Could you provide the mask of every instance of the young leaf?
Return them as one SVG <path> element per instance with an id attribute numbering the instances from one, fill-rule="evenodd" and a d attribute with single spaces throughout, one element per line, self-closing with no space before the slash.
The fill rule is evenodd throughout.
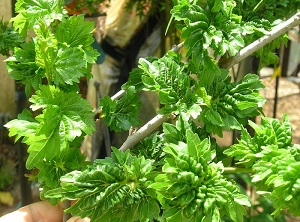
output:
<path id="1" fill-rule="evenodd" d="M 262 111 L 261 109 L 266 99 L 257 92 L 264 87 L 262 83 L 258 80 L 258 75 L 249 74 L 244 77 L 241 81 L 227 84 L 223 81 L 228 81 L 226 76 L 222 74 L 222 75 L 215 79 L 213 86 L 208 86 L 207 89 L 208 93 L 212 93 L 212 101 L 210 106 L 205 106 L 200 114 L 199 119 L 204 121 L 206 128 L 208 132 L 216 133 L 217 135 L 222 136 L 222 127 L 228 130 L 235 129 L 241 129 L 241 126 L 246 124 L 246 120 L 248 117 L 255 116 L 259 115 Z"/>
<path id="2" fill-rule="evenodd" d="M 159 212 L 159 207 L 156 201 L 147 194 L 151 190 L 146 185 L 151 182 L 148 177 L 152 170 L 151 161 L 143 158 L 138 158 L 131 155 L 128 150 L 124 153 L 113 148 L 113 157 L 95 161 L 95 162 L 82 172 L 76 171 L 67 174 L 61 178 L 61 188 L 49 191 L 45 194 L 47 198 L 61 197 L 73 199 L 77 199 L 77 202 L 65 211 L 84 217 L 89 216 L 92 221 L 122 221 L 129 222 L 133 221 L 158 218 Z"/>
<path id="3" fill-rule="evenodd" d="M 100 99 L 100 103 L 105 123 L 113 130 L 118 132 L 122 131 L 129 130 L 131 126 L 137 126 L 142 122 L 138 118 L 139 111 L 141 104 L 139 97 L 137 93 L 133 87 L 129 87 L 126 91 L 125 95 L 121 99 L 117 100 L 113 100 L 107 96 Z"/>
<path id="4" fill-rule="evenodd" d="M 234 144 L 228 149 L 224 152 L 227 155 L 232 156 L 239 160 L 239 164 L 242 164 L 248 167 L 250 167 L 265 154 L 262 153 L 264 149 L 276 149 L 276 150 L 280 148 L 287 149 L 291 146 L 291 139 L 292 131 L 288 116 L 283 114 L 283 118 L 282 122 L 276 119 L 264 117 L 262 117 L 260 126 L 249 120 L 249 125 L 254 129 L 255 133 L 253 139 L 246 130 L 242 129 L 241 139 L 238 144 Z"/>
<path id="5" fill-rule="evenodd" d="M 26 109 L 24 109 L 21 114 L 18 114 L 18 119 L 15 119 L 10 121 L 6 124 L 4 126 L 9 129 L 9 135 L 10 137 L 15 136 L 15 141 L 19 140 L 21 137 L 25 137 L 23 139 L 23 142 L 25 142 L 27 138 L 28 138 L 33 134 L 36 132 L 38 126 L 38 122 L 33 118 L 31 112 Z"/>
<path id="6" fill-rule="evenodd" d="M 35 45 L 33 41 L 29 41 L 28 43 L 23 43 L 20 48 L 15 48 L 14 55 L 6 59 L 7 68 L 9 74 L 12 78 L 21 82 L 25 85 L 25 89 L 26 95 L 29 95 L 32 87 L 36 90 L 38 90 L 40 83 L 41 85 L 42 80 L 45 76 L 44 71 L 37 66 L 35 60 L 36 53 L 35 52 Z"/>
<path id="7" fill-rule="evenodd" d="M 37 21 L 41 18 L 43 18 L 49 26 L 53 21 L 57 19 L 61 20 L 66 14 L 62 7 L 63 1 L 49 0 L 18 0 L 15 7 L 17 15 L 16 17 L 12 18 L 13 24 L 15 30 L 19 30 L 19 33 L 26 36 L 28 30 L 32 28 Z"/>
<path id="8" fill-rule="evenodd" d="M 35 120 L 27 114 L 29 112 L 24 112 L 19 116 L 20 120 L 14 120 L 7 124 L 7 126 L 10 130 L 10 134 L 14 135 L 18 134 L 17 138 L 24 137 L 23 141 L 29 145 L 28 151 L 29 155 L 26 165 L 28 169 L 34 168 L 35 164 L 42 160 L 49 161 L 63 150 L 69 147 L 71 142 L 75 140 L 76 137 L 80 137 L 82 133 L 91 134 L 94 129 L 93 114 L 92 109 L 88 102 L 84 100 L 77 94 L 72 92 L 66 93 L 53 86 L 41 86 L 39 91 L 29 99 L 33 103 L 31 106 L 32 110 L 43 109 L 42 114 L 36 116 Z"/>
<path id="9" fill-rule="evenodd" d="M 36 59 L 36 64 L 44 69 L 47 79 L 50 84 L 54 83 L 56 85 L 63 85 L 67 84 L 71 85 L 74 83 L 78 83 L 80 78 L 84 76 L 87 71 L 85 70 L 86 66 L 86 62 L 84 60 L 84 54 L 82 49 L 74 47 L 67 47 L 63 45 L 58 44 L 52 33 L 49 31 L 49 27 L 44 22 L 40 21 L 35 29 L 37 36 L 35 41 Z"/>
<path id="10" fill-rule="evenodd" d="M 199 137 L 190 130 L 186 131 L 187 144 L 179 141 L 178 145 L 174 144 L 168 144 L 164 149 L 167 155 L 165 159 L 165 163 L 162 169 L 164 174 L 157 176 L 154 183 L 149 186 L 158 192 L 158 198 L 164 210 L 163 217 L 168 221 L 210 221 L 214 220 L 221 221 L 221 215 L 228 215 L 232 220 L 237 222 L 243 220 L 243 216 L 247 213 L 242 205 L 250 206 L 245 195 L 240 194 L 236 185 L 228 181 L 221 175 L 219 166 L 212 163 L 214 155 L 210 148 L 209 144 L 207 140 L 200 141 Z M 239 215 L 234 211 L 238 209 Z M 227 203 L 231 204 L 227 208 Z M 234 199 L 237 194 L 238 198 Z"/>
<path id="11" fill-rule="evenodd" d="M 13 28 L 8 26 L 8 22 L 3 22 L 3 17 L 0 21 L 0 54 L 1 54 L 8 57 L 10 55 L 9 52 L 10 50 L 14 50 L 14 47 L 19 47 L 21 43 L 22 43 L 25 41 Z"/>
<path id="12" fill-rule="evenodd" d="M 94 129 L 93 114 L 91 105 L 78 94 L 73 92 L 62 92 L 59 88 L 49 85 L 51 86 L 41 86 L 39 91 L 36 92 L 36 95 L 34 95 L 29 99 L 32 104 L 30 107 L 34 110 L 43 109 L 51 109 L 58 106 L 58 118 L 60 118 L 60 132 L 71 142 L 76 136 L 80 136 L 82 131 L 87 134 L 91 134 Z"/>
<path id="13" fill-rule="evenodd" d="M 58 42 L 69 47 L 74 48 L 81 48 L 84 53 L 84 59 L 81 60 L 90 63 L 94 63 L 99 53 L 95 50 L 91 46 L 94 40 L 93 36 L 91 34 L 94 29 L 94 24 L 91 22 L 84 21 L 84 15 L 74 16 L 62 20 L 62 22 L 58 25 L 56 29 L 55 36 Z"/>

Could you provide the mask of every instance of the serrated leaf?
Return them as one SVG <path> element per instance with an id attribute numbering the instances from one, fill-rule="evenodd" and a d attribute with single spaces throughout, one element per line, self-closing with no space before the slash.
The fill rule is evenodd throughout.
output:
<path id="1" fill-rule="evenodd" d="M 24 141 L 31 136 L 36 132 L 38 126 L 38 122 L 33 118 L 31 113 L 26 109 L 24 109 L 21 114 L 18 115 L 18 119 L 16 119 L 9 121 L 7 124 L 3 125 L 9 129 L 9 136 L 16 136 L 15 141 L 19 140 L 21 137 L 25 137 L 24 140 Z"/>
<path id="2" fill-rule="evenodd" d="M 104 116 L 104 120 L 107 125 L 113 130 L 118 132 L 122 131 L 129 130 L 131 126 L 137 126 L 142 122 L 137 118 L 141 104 L 139 97 L 137 93 L 133 87 L 129 87 L 126 91 L 125 95 L 121 99 L 117 100 L 113 100 L 109 97 L 105 97 L 100 99 L 100 104 L 102 108 L 102 112 Z"/>
<path id="3" fill-rule="evenodd" d="M 84 67 L 85 69 L 85 61 L 83 60 L 84 56 L 83 52 L 79 49 L 75 48 L 69 48 L 65 49 L 59 49 L 57 52 L 57 57 L 53 60 L 55 60 L 55 62 L 53 66 L 53 71 L 52 73 L 53 77 L 53 81 L 56 85 L 60 85 L 78 83 L 80 78 L 84 76 L 85 72 Z"/>
<path id="4" fill-rule="evenodd" d="M 116 149 L 112 149 L 114 153 L 112 158 L 108 157 L 104 159 L 97 160 L 84 171 L 74 171 L 67 174 L 61 178 L 62 183 L 60 189 L 46 192 L 46 197 L 51 198 L 58 197 L 57 192 L 66 198 L 77 199 L 76 203 L 65 211 L 84 217 L 88 216 L 94 221 L 122 221 L 129 222 L 145 218 L 150 219 L 157 218 L 159 213 L 159 205 L 147 193 L 149 188 L 146 187 L 147 175 L 152 172 L 144 169 L 151 169 L 151 160 L 147 160 L 130 155 L 129 150 L 124 154 Z M 125 169 L 130 169 L 129 171 Z"/>
<path id="5" fill-rule="evenodd" d="M 187 143 L 188 147 L 187 145 L 189 155 L 193 157 L 198 159 L 200 157 L 199 154 L 200 150 L 197 149 L 199 144 L 201 143 L 201 142 L 198 136 L 191 131 L 192 130 L 187 130 L 186 135 L 187 139 Z"/>
<path id="6" fill-rule="evenodd" d="M 89 63 L 94 63 L 99 53 L 92 48 L 92 44 L 94 40 L 94 39 L 91 33 L 93 32 L 94 28 L 94 24 L 91 22 L 84 21 L 84 17 L 85 16 L 82 15 L 78 16 L 73 16 L 66 19 L 63 19 L 62 21 L 56 28 L 55 36 L 60 43 L 65 44 L 69 47 L 74 48 L 79 48 L 79 47 L 83 50 L 84 54 L 85 61 Z M 76 29 L 73 28 L 76 27 Z"/>
<path id="7" fill-rule="evenodd" d="M 134 86 L 137 91 L 140 91 L 145 87 L 142 81 L 142 77 L 144 72 L 143 71 L 143 70 L 139 68 L 135 68 L 129 73 L 129 77 L 128 81 L 124 84 L 122 85 L 122 89 L 126 89 L 130 87 L 130 86 Z"/>
<path id="8" fill-rule="evenodd" d="M 33 41 L 29 41 L 28 43 L 23 43 L 20 48 L 15 48 L 14 55 L 6 60 L 7 67 L 9 75 L 14 79 L 20 81 L 25 85 L 25 89 L 26 95 L 30 94 L 31 87 L 32 87 L 36 90 L 37 90 L 42 81 L 42 79 L 44 76 L 44 71 L 39 68 L 36 64 L 35 59 L 36 54 L 35 53 L 35 45 Z"/>
<path id="9" fill-rule="evenodd" d="M 215 125 L 224 126 L 224 123 L 219 113 L 213 110 L 210 110 L 206 112 L 205 115 L 206 119 L 210 122 Z"/>
<path id="10" fill-rule="evenodd" d="M 51 159 L 59 153 L 60 153 L 61 145 L 58 130 L 53 130 L 53 132 L 52 133 L 48 135 L 42 134 L 38 136 L 31 137 L 26 140 L 26 142 L 29 146 L 28 150 L 29 154 L 26 163 L 26 168 L 28 169 L 32 169 L 35 165 L 38 162 L 42 160 L 49 160 Z"/>
<path id="11" fill-rule="evenodd" d="M 33 27 L 35 23 L 35 22 L 39 20 L 41 18 L 45 20 L 48 25 L 56 19 L 60 19 L 65 15 L 65 11 L 64 11 L 62 6 L 62 2 L 54 0 L 19 0 L 16 5 L 16 10 L 17 16 L 12 19 L 14 28 L 17 30 L 24 36 L 27 34 L 28 29 L 34 28 Z"/>
<path id="12" fill-rule="evenodd" d="M 237 222 L 241 221 L 246 212 L 243 205 L 249 205 L 247 197 L 239 193 L 239 190 L 236 185 L 226 180 L 219 172 L 218 166 L 211 163 L 212 157 L 210 153 L 209 147 L 204 144 L 208 142 L 203 140 L 203 144 L 199 144 L 199 139 L 195 139 L 196 135 L 189 131 L 187 135 L 189 145 L 185 146 L 181 142 L 179 145 L 171 144 L 166 147 L 164 151 L 171 155 L 165 159 L 166 162 L 162 169 L 164 173 L 156 177 L 155 183 L 149 185 L 158 192 L 158 198 L 164 210 L 163 215 L 166 220 L 187 221 L 211 221 L 214 217 L 217 221 L 221 219 L 221 215 L 227 214 L 232 220 Z M 203 168 L 198 170 L 193 164 L 192 158 L 197 163 L 191 154 L 197 152 L 199 163 Z M 183 159 L 185 164 L 190 165 L 190 167 L 183 167 Z M 235 202 L 234 198 L 235 196 L 239 197 Z M 188 153 L 183 149 L 190 149 Z M 242 215 L 237 215 L 236 210 Z M 226 205 L 230 202 L 230 206 Z M 217 209 L 216 213 L 213 209 Z"/>
<path id="13" fill-rule="evenodd" d="M 34 95 L 29 99 L 32 104 L 30 107 L 34 110 L 41 109 L 45 109 L 53 107 L 58 107 L 59 109 L 60 120 L 62 125 L 60 127 L 60 133 L 70 140 L 70 141 L 80 134 L 79 131 L 83 131 L 87 134 L 91 134 L 94 129 L 93 114 L 91 105 L 86 100 L 82 99 L 80 95 L 76 93 L 72 92 L 67 93 L 62 91 L 58 88 L 50 85 L 51 86 L 41 86 L 39 91 L 36 92 L 36 95 Z"/>
<path id="14" fill-rule="evenodd" d="M 235 56 L 239 51 L 242 47 L 244 47 L 245 44 L 243 39 L 240 35 L 236 34 L 234 34 L 228 39 L 229 43 L 229 52 L 231 56 Z"/>
<path id="15" fill-rule="evenodd" d="M 66 93 L 53 86 L 42 86 L 38 92 L 30 100 L 33 104 L 31 107 L 36 110 L 43 108 L 43 113 L 37 116 L 34 121 L 25 110 L 21 115 L 18 116 L 19 120 L 14 120 L 6 126 L 11 128 L 11 134 L 13 135 L 17 134 L 17 138 L 24 137 L 23 141 L 29 145 L 28 151 L 29 155 L 26 164 L 27 169 L 32 169 L 35 165 L 37 163 L 42 160 L 48 161 L 65 149 L 69 147 L 71 142 L 77 137 L 81 136 L 83 132 L 90 133 L 94 130 L 93 117 L 93 113 L 91 112 L 91 108 L 87 101 L 83 100 L 77 93 Z M 15 124 L 19 124 L 16 128 Z"/>
<path id="16" fill-rule="evenodd" d="M 3 16 L 2 19 L 0 21 L 0 54 L 1 54 L 8 57 L 10 56 L 9 51 L 14 49 L 14 47 L 19 47 L 22 42 L 23 44 L 25 40 L 11 27 L 8 26 L 8 22 L 3 22 Z"/>

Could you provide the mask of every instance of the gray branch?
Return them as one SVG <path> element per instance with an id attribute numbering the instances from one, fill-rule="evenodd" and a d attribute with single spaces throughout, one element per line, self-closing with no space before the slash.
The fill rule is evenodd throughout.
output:
<path id="1" fill-rule="evenodd" d="M 300 12 L 298 12 L 289 19 L 273 28 L 268 34 L 262 37 L 245 47 L 236 55 L 235 56 L 222 61 L 219 63 L 219 67 L 227 69 L 240 62 L 252 54 L 256 51 L 282 35 L 287 32 L 287 31 L 300 24 Z"/>
<path id="2" fill-rule="evenodd" d="M 159 114 L 152 119 L 146 124 L 142 127 L 136 132 L 128 137 L 127 139 L 120 148 L 120 150 L 124 151 L 132 147 L 149 135 L 150 133 L 156 129 L 163 123 L 167 121 L 172 116 L 171 114 L 167 115 L 161 115 Z"/>

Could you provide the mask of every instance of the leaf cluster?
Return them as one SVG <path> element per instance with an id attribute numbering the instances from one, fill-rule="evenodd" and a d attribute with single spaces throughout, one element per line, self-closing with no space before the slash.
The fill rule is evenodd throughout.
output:
<path id="1" fill-rule="evenodd" d="M 163 149 L 166 154 L 165 163 L 162 169 L 163 173 L 157 176 L 154 183 L 150 186 L 158 192 L 157 197 L 161 204 L 164 211 L 162 216 L 168 221 L 221 221 L 222 216 L 227 215 L 234 221 L 243 221 L 243 217 L 246 213 L 245 209 L 242 205 L 249 205 L 247 197 L 241 194 L 236 184 L 226 180 L 221 174 L 222 169 L 222 165 L 213 163 L 212 161 L 216 155 L 210 148 L 210 143 L 207 138 L 202 141 L 191 130 L 187 130 L 186 135 L 187 143 L 179 142 L 178 145 L 170 143 Z"/>
<path id="2" fill-rule="evenodd" d="M 236 166 L 245 168 L 253 173 L 252 181 L 262 194 L 274 203 L 276 216 L 282 209 L 287 209 L 295 215 L 299 215 L 299 175 L 300 146 L 291 143 L 291 126 L 287 116 L 283 116 L 282 122 L 276 119 L 262 117 L 260 126 L 250 121 L 249 125 L 254 129 L 255 135 L 251 137 L 244 127 L 247 122 L 247 118 L 262 115 L 262 108 L 265 100 L 258 92 L 264 87 L 257 75 L 249 74 L 237 82 L 231 82 L 229 72 L 218 67 L 217 63 L 219 59 L 236 55 L 242 47 L 268 32 L 276 22 L 268 13 L 260 18 L 251 18 L 251 13 L 243 14 L 251 5 L 253 13 L 270 8 L 269 2 L 222 0 L 195 1 L 185 0 L 173 2 L 172 17 L 177 23 L 182 35 L 187 52 L 183 59 L 179 53 L 170 51 L 161 58 L 150 58 L 140 59 L 137 68 L 132 71 L 128 82 L 122 86 L 125 92 L 122 98 L 117 100 L 105 97 L 100 100 L 101 112 L 100 118 L 113 130 L 119 132 L 140 124 L 138 117 L 141 104 L 138 93 L 142 91 L 151 91 L 157 93 L 161 106 L 157 113 L 164 115 L 174 114 L 176 119 L 164 124 L 161 132 L 156 132 L 140 142 L 130 151 L 122 152 L 113 147 L 112 156 L 87 164 L 79 149 L 83 137 L 94 130 L 93 108 L 77 93 L 78 89 L 76 85 L 81 77 L 90 76 L 90 68 L 99 54 L 90 46 L 93 42 L 93 24 L 85 21 L 83 16 L 67 16 L 63 7 L 64 1 L 26 0 L 19 0 L 16 6 L 17 16 L 11 20 L 15 31 L 7 33 L 7 24 L 1 24 L 6 39 L 10 35 L 17 39 L 16 31 L 25 38 L 29 30 L 34 30 L 35 36 L 28 41 L 12 44 L 14 55 L 6 60 L 10 76 L 26 85 L 26 95 L 32 94 L 30 99 L 32 112 L 25 110 L 15 119 L 6 124 L 10 135 L 28 145 L 29 155 L 26 164 L 27 169 L 37 169 L 36 177 L 41 186 L 43 197 L 54 203 L 60 200 L 76 200 L 75 204 L 65 211 L 83 217 L 89 216 L 92 221 L 186 221 L 219 222 L 226 219 L 237 222 L 242 221 L 247 212 L 245 206 L 250 207 L 248 197 L 242 193 L 235 182 L 225 177 L 223 164 L 224 158 L 234 158 Z M 223 130 L 241 130 L 242 135 L 238 143 L 225 149 L 224 155 L 220 156 L 220 150 L 212 134 L 221 135 Z M 257 54 L 265 56 L 269 62 L 276 62 L 276 58 L 269 55 L 285 38 L 280 38 Z M 288 8 L 286 0 L 280 4 Z M 279 7 L 279 3 L 272 6 Z M 298 1 L 289 1 L 294 4 Z"/>
<path id="3" fill-rule="evenodd" d="M 83 171 L 74 171 L 61 177 L 61 188 L 47 192 L 46 197 L 59 198 L 78 199 L 78 201 L 66 211 L 82 217 L 89 216 L 92 221 L 144 221 L 151 220 L 159 217 L 159 206 L 155 199 L 152 198 L 153 193 L 152 189 L 148 187 L 153 179 L 153 171 L 152 160 L 141 157 L 132 156 L 129 151 L 123 152 L 113 148 L 113 152 L 112 156 L 101 160 L 97 160 Z"/>
<path id="4" fill-rule="evenodd" d="M 15 136 L 16 141 L 22 138 L 22 142 L 28 145 L 28 158 L 25 165 L 29 169 L 34 169 L 35 174 L 30 177 L 40 182 L 42 199 L 46 191 L 59 187 L 61 176 L 75 169 L 79 170 L 86 165 L 85 158 L 80 152 L 79 148 L 82 140 L 86 134 L 91 134 L 94 130 L 94 124 L 92 108 L 88 102 L 82 98 L 77 92 L 80 78 L 85 76 L 90 77 L 91 66 L 98 56 L 98 52 L 92 48 L 94 24 L 90 22 L 84 22 L 84 15 L 68 17 L 63 7 L 63 1 L 28 0 L 19 0 L 14 7 L 18 15 L 12 19 L 12 27 L 7 27 L 8 23 L 1 22 L 1 35 L 3 39 L 0 44 L 5 46 L 1 51 L 13 50 L 14 54 L 6 60 L 9 76 L 25 84 L 25 91 L 28 96 L 33 94 L 30 99 L 32 113 L 25 109 L 16 119 L 9 122 L 5 125 L 9 130 L 9 136 Z M 27 36 L 29 31 L 34 32 L 32 36 Z M 51 199 L 52 204 L 58 200 Z M 22 39 L 26 36 L 26 41 Z"/>
<path id="5" fill-rule="evenodd" d="M 102 117 L 105 123 L 109 126 L 111 130 L 113 130 L 117 132 L 129 130 L 133 126 L 138 126 L 141 122 L 137 115 L 139 114 L 140 110 L 141 102 L 137 93 L 134 88 L 135 87 L 130 87 L 126 92 L 122 98 L 118 100 L 112 100 L 108 95 L 100 99 L 100 106 L 102 109 Z"/>
<path id="6" fill-rule="evenodd" d="M 243 16 L 247 21 L 256 21 L 260 19 L 260 20 L 269 21 L 272 23 L 277 20 L 280 19 L 285 19 L 289 17 L 293 13 L 297 11 L 298 6 L 300 2 L 299 0 L 290 0 L 278 1 L 272 0 L 268 1 L 264 0 L 256 1 L 258 0 L 250 0 L 248 1 L 237 1 L 237 6 L 234 10 L 234 11 L 238 11 L 238 13 L 244 13 Z"/>
<path id="7" fill-rule="evenodd" d="M 290 143 L 292 142 L 292 128 L 287 115 L 284 115 L 281 123 L 279 120 L 265 117 L 262 118 L 260 127 L 251 121 L 248 124 L 254 129 L 255 133 L 252 138 L 245 129 L 242 130 L 242 134 L 238 144 L 230 146 L 225 152 L 225 154 L 235 157 L 237 163 L 253 169 L 254 174 L 252 180 L 256 185 L 259 191 L 273 202 L 275 209 L 274 215 L 278 215 L 283 209 L 288 209 L 289 212 L 295 215 L 299 215 L 299 207 L 298 203 L 299 195 L 299 177 L 298 173 L 299 167 L 299 145 Z"/>
<path id="8" fill-rule="evenodd" d="M 56 20 L 60 20 L 66 15 L 66 11 L 62 7 L 64 2 L 60 0 L 38 0 L 34 1 L 30 0 L 18 0 L 15 6 L 15 10 L 18 15 L 11 19 L 14 24 L 14 29 L 19 31 L 22 36 L 26 37 L 29 29 L 32 29 L 38 21 L 43 20 L 48 25 L 49 25 Z"/>
<path id="9" fill-rule="evenodd" d="M 38 91 L 38 86 L 42 83 L 42 79 L 46 78 L 48 83 L 63 87 L 66 85 L 73 85 L 79 82 L 80 77 L 90 76 L 90 71 L 91 65 L 98 55 L 98 54 L 91 46 L 94 40 L 91 35 L 94 25 L 90 22 L 84 22 L 84 16 L 73 16 L 68 18 L 61 18 L 61 23 L 56 20 L 50 26 L 46 23 L 45 19 L 36 21 L 34 30 L 36 35 L 31 41 L 22 44 L 20 48 L 15 48 L 15 52 L 13 56 L 9 57 L 6 61 L 10 76 L 15 79 L 21 81 L 26 86 L 26 94 L 29 95 L 31 87 Z M 15 21 L 14 26 L 16 29 L 15 25 L 17 21 Z M 77 27 L 75 31 L 73 27 Z"/>
<path id="10" fill-rule="evenodd" d="M 204 106 L 199 119 L 204 121 L 207 132 L 216 134 L 222 136 L 222 129 L 231 130 L 235 129 L 240 130 L 242 126 L 246 124 L 248 117 L 254 117 L 259 115 L 262 111 L 263 104 L 265 103 L 265 98 L 260 95 L 259 92 L 264 87 L 258 76 L 254 74 L 248 74 L 240 81 L 231 83 L 227 73 L 221 75 L 213 82 L 211 86 L 206 86 L 207 92 L 211 97 L 210 103 Z"/>
<path id="11" fill-rule="evenodd" d="M 41 86 L 39 91 L 30 100 L 32 110 L 42 109 L 42 113 L 33 118 L 31 113 L 25 109 L 21 114 L 18 115 L 18 119 L 12 120 L 5 125 L 9 130 L 9 136 L 17 136 L 16 140 L 23 137 L 22 142 L 26 143 L 29 147 L 28 149 L 29 155 L 25 166 L 29 169 L 35 167 L 38 162 L 44 160 L 49 161 L 70 147 L 78 147 L 78 141 L 75 139 L 84 135 L 85 134 L 90 134 L 94 130 L 93 115 L 92 109 L 88 102 L 80 97 L 81 96 L 73 92 L 64 92 L 54 86 Z"/>
<path id="12" fill-rule="evenodd" d="M 0 54 L 1 54 L 8 57 L 10 55 L 9 52 L 11 51 L 16 47 L 20 46 L 20 44 L 24 42 L 24 40 L 13 28 L 8 26 L 9 22 L 4 22 L 2 17 L 0 24 L 0 40 L 1 38 L 0 45 Z"/>
<path id="13" fill-rule="evenodd" d="M 195 85 L 196 81 L 192 78 L 190 76 L 185 64 L 181 62 L 181 56 L 171 51 L 170 51 L 165 56 L 159 59 L 154 58 L 142 59 L 139 60 L 139 66 L 131 72 L 128 82 L 121 87 L 126 90 L 130 85 L 134 86 L 137 91 L 143 90 L 146 91 L 154 91 L 158 93 L 159 100 L 163 107 L 157 113 L 166 114 L 173 112 L 177 114 L 182 113 L 186 113 L 188 119 L 190 115 L 196 119 L 201 110 L 200 106 L 203 102 L 202 98 L 195 93 Z"/>
<path id="14" fill-rule="evenodd" d="M 206 3 L 198 4 L 197 1 L 181 1 L 171 9 L 172 18 L 176 21 L 180 22 L 178 26 L 182 31 L 181 37 L 185 40 L 184 44 L 188 51 L 186 56 L 191 56 L 193 63 L 200 69 L 204 69 L 208 64 L 204 62 L 199 63 L 203 57 L 208 57 L 212 48 L 215 60 L 226 57 L 234 56 L 246 45 L 252 42 L 258 38 L 268 33 L 271 28 L 278 24 L 278 20 L 273 19 L 282 18 L 286 16 L 276 12 L 272 13 L 271 7 L 277 8 L 276 4 L 279 5 L 283 2 L 278 3 L 266 1 L 243 1 L 228 0 L 224 1 L 219 0 L 217 1 L 208 0 Z M 274 53 L 274 49 L 279 48 L 281 43 L 287 41 L 283 36 L 269 46 L 263 47 L 257 55 L 262 59 L 262 64 L 266 65 L 273 64 L 277 64 L 279 60 L 277 55 Z M 259 6 L 260 2 L 266 3 L 267 7 L 266 12 L 259 13 L 255 11 L 255 6 Z M 284 14 L 295 10 L 288 7 L 284 3 L 285 7 L 277 10 Z M 296 4 L 300 1 L 291 1 L 292 5 Z M 203 61 L 209 62 L 209 59 Z"/>
<path id="15" fill-rule="evenodd" d="M 205 123 L 205 130 L 209 133 L 213 133 L 222 136 L 222 130 L 241 129 L 241 126 L 247 124 L 247 118 L 256 116 L 262 113 L 262 107 L 265 100 L 258 92 L 264 87 L 257 75 L 251 74 L 246 75 L 243 79 L 238 82 L 231 83 L 228 71 L 217 68 L 214 77 L 208 78 L 203 76 L 203 72 L 196 69 L 192 69 L 197 77 L 193 78 L 189 71 L 190 64 L 181 62 L 181 56 L 170 51 L 168 54 L 159 59 L 140 59 L 138 68 L 134 69 L 131 73 L 128 82 L 122 86 L 125 89 L 131 85 L 137 90 L 153 91 L 157 92 L 160 102 L 163 106 L 158 112 L 164 114 L 174 113 L 183 116 L 187 120 L 191 117 Z"/>

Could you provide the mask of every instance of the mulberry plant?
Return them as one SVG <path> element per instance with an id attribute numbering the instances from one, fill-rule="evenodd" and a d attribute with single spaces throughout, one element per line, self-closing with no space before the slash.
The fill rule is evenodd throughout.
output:
<path id="1" fill-rule="evenodd" d="M 98 159 L 91 163 L 86 161 L 79 148 L 85 135 L 91 135 L 94 130 L 94 113 L 88 102 L 80 96 L 78 84 L 81 77 L 91 77 L 90 68 L 99 55 L 92 47 L 94 23 L 84 21 L 83 15 L 68 16 L 61 0 L 18 0 L 16 4 L 17 16 L 12 19 L 12 28 L 2 21 L 0 51 L 7 56 L 6 62 L 10 77 L 25 85 L 31 110 L 25 110 L 15 119 L 6 124 L 11 136 L 28 145 L 28 158 L 25 167 L 35 170 L 41 191 L 41 197 L 56 205 L 60 201 L 76 200 L 74 204 L 64 211 L 82 217 L 90 217 L 93 222 L 118 221 L 195 221 L 210 222 L 229 221 L 240 222 L 249 216 L 249 210 L 253 204 L 237 182 L 231 179 L 229 173 L 247 172 L 251 177 L 252 184 L 260 195 L 264 196 L 273 203 L 275 217 L 285 210 L 296 216 L 300 214 L 300 177 L 299 173 L 300 146 L 292 143 L 292 127 L 286 114 L 281 120 L 265 117 L 262 108 L 266 100 L 258 91 L 265 87 L 256 74 L 247 74 L 240 81 L 232 82 L 229 68 L 251 54 L 261 58 L 261 65 L 278 63 L 279 59 L 273 51 L 287 41 L 286 31 L 300 24 L 299 0 L 271 1 L 244 1 L 228 0 L 206 1 L 174 0 L 170 22 L 175 22 L 181 35 L 182 42 L 176 48 L 184 47 L 181 53 L 176 50 L 170 50 L 161 58 L 140 58 L 137 68 L 133 69 L 118 96 L 101 98 L 97 116 L 115 132 L 128 131 L 132 126 L 140 129 L 129 137 L 120 148 L 112 147 L 112 155 L 103 159 Z M 141 105 L 138 94 L 143 91 L 156 92 L 161 104 L 156 116 L 142 127 L 138 117 Z M 237 143 L 221 150 L 213 135 L 223 136 L 223 130 L 241 130 L 241 137 Z M 260 125 L 248 120 L 249 117 L 261 117 Z M 256 132 L 251 136 L 246 129 L 247 123 Z M 29 37 L 28 31 L 34 31 L 33 37 Z M 161 125 L 161 130 L 154 130 Z"/>

